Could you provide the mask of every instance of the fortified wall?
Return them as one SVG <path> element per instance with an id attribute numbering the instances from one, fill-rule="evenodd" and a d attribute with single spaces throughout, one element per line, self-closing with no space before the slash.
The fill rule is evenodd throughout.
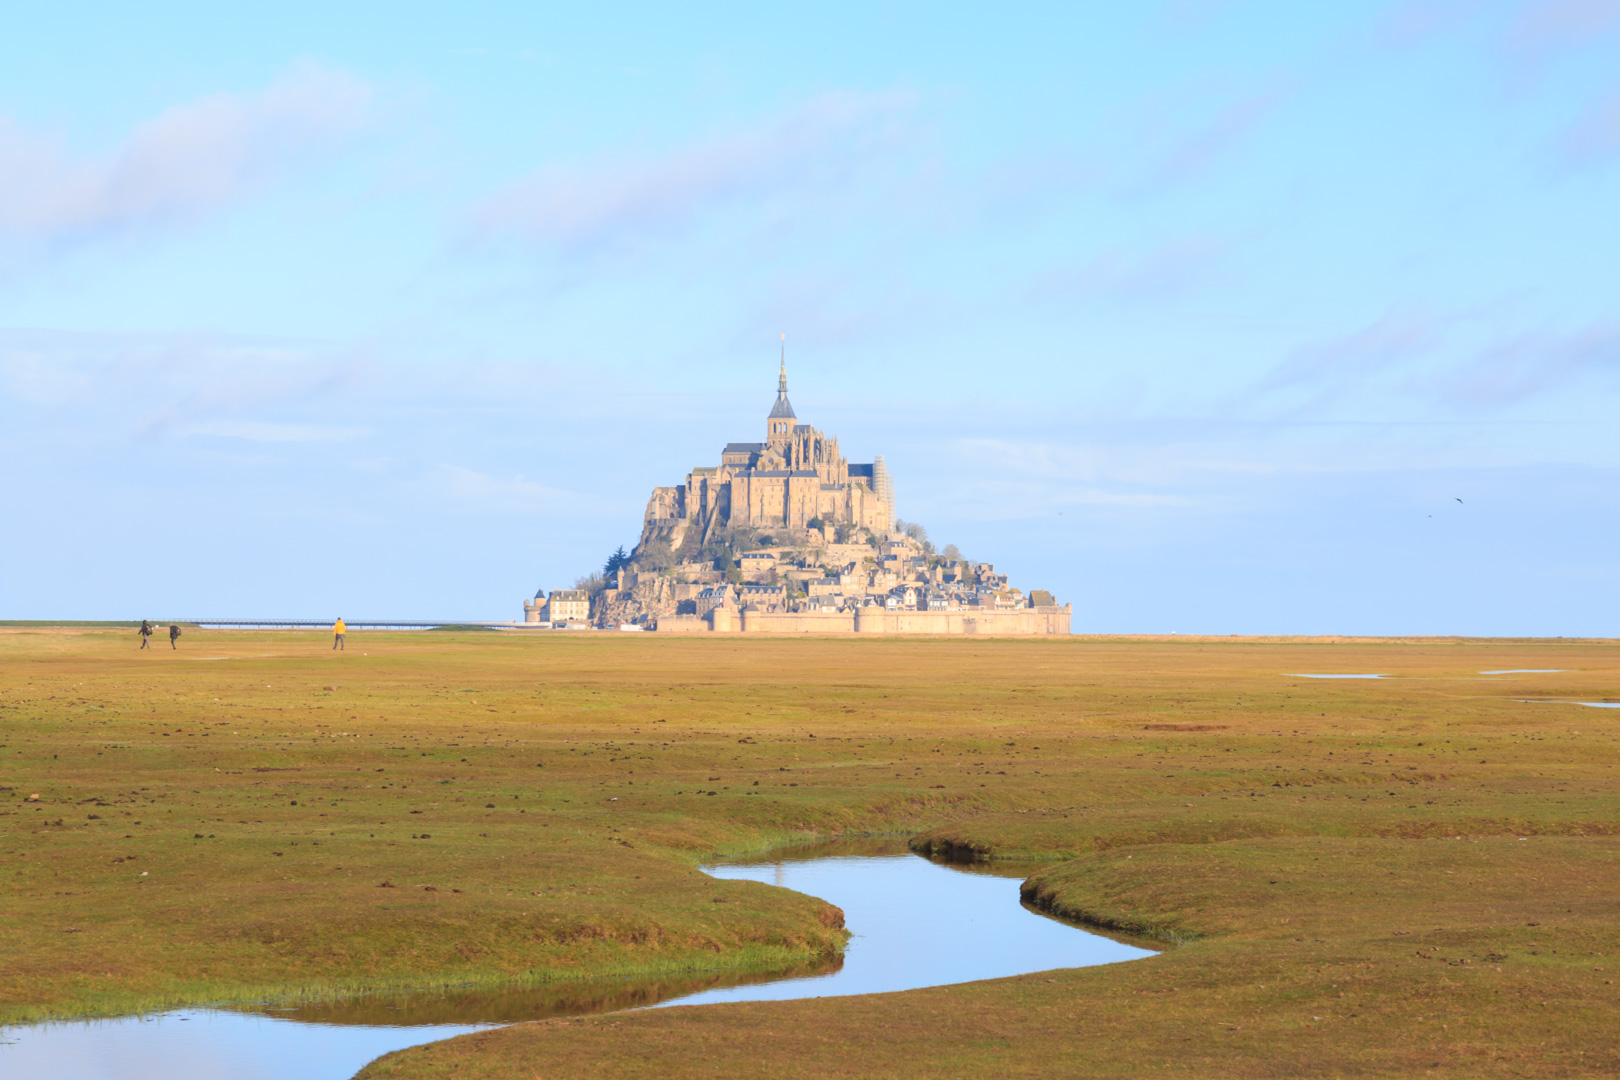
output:
<path id="1" fill-rule="evenodd" d="M 736 619 L 728 612 L 720 619 L 692 616 L 672 616 L 656 621 L 658 632 L 690 633 L 731 632 L 798 635 L 891 634 L 1019 636 L 1042 635 L 1068 635 L 1071 631 L 1072 604 L 996 611 L 891 611 L 870 606 L 843 611 L 772 612 L 744 609 Z"/>

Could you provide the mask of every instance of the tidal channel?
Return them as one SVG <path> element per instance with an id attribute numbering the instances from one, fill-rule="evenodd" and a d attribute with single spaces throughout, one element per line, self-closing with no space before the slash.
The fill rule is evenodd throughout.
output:
<path id="1" fill-rule="evenodd" d="M 1019 882 L 1032 868 L 993 864 L 950 866 L 911 854 L 895 841 L 850 841 L 771 851 L 769 857 L 717 863 L 702 868 L 716 878 L 756 880 L 816 896 L 842 908 L 852 935 L 842 959 L 819 968 L 766 974 L 711 971 L 664 978 L 576 980 L 510 991 L 450 991 L 293 1004 L 186 1009 L 145 1016 L 0 1028 L 0 1076 L 83 1080 L 342 1080 L 389 1051 L 489 1027 L 530 1020 L 646 1007 L 887 992 L 1134 959 L 1152 952 L 1083 930 L 1035 912 L 1019 903 Z"/>

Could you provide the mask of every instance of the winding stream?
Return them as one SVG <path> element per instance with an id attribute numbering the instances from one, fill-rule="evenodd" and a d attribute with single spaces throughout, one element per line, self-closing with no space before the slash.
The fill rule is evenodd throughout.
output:
<path id="1" fill-rule="evenodd" d="M 703 867 L 715 878 L 761 880 L 822 898 L 843 908 L 852 936 L 843 959 L 818 969 L 764 975 L 706 971 L 675 978 L 580 980 L 521 990 L 379 996 L 256 1010 L 184 1009 L 151 1016 L 16 1027 L 0 1031 L 0 1075 L 79 1080 L 342 1080 L 382 1053 L 495 1025 L 552 1017 L 661 1005 L 828 996 L 892 991 L 1133 959 L 1152 954 L 1038 914 L 1020 905 L 1018 888 L 1029 867 L 949 867 L 905 852 L 893 841 L 847 843 L 773 852 L 769 861 L 726 862 Z"/>

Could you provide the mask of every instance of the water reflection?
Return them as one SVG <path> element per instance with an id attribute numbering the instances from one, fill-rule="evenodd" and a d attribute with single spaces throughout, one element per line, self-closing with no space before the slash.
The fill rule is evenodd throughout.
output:
<path id="1" fill-rule="evenodd" d="M 949 866 L 906 853 L 903 845 L 890 841 L 844 842 L 771 852 L 770 861 L 737 861 L 708 865 L 705 870 L 716 877 L 768 882 L 822 898 L 841 907 L 852 934 L 841 969 L 832 973 L 708 991 L 665 1004 L 699 1004 L 891 992 L 1048 970 L 1115 962 L 1151 955 L 1150 951 L 1079 929 L 1021 905 L 1019 886 L 1032 867 L 996 862 Z"/>
<path id="2" fill-rule="evenodd" d="M 1373 673 L 1286 673 L 1284 677 L 1297 677 L 1317 679 L 1382 679 L 1389 678 L 1389 675 Z"/>
<path id="3" fill-rule="evenodd" d="M 500 1024 L 660 1005 L 809 997 L 899 990 L 1147 956 L 1148 951 L 1076 929 L 1021 906 L 1017 887 L 1032 867 L 997 863 L 949 867 L 905 852 L 902 840 L 865 838 L 772 851 L 770 859 L 719 863 L 704 868 L 717 878 L 758 880 L 817 896 L 843 908 L 852 937 L 843 960 L 770 974 L 715 971 L 646 978 L 579 980 L 511 990 L 464 989 L 330 1001 L 179 1010 L 152 1016 L 17 1027 L 0 1032 L 0 1075 L 57 1080 L 340 1080 L 386 1052 Z"/>
<path id="4" fill-rule="evenodd" d="M 786 979 L 817 977 L 838 972 L 844 959 L 835 959 L 764 973 L 722 971 L 668 975 L 566 981 L 525 988 L 482 990 L 451 988 L 440 991 L 395 995 L 374 995 L 334 1001 L 319 1001 L 293 1005 L 246 1005 L 233 1010 L 304 1023 L 393 1027 L 454 1024 L 506 1024 L 565 1016 L 586 1015 L 648 1006 L 714 989 L 740 987 Z"/>

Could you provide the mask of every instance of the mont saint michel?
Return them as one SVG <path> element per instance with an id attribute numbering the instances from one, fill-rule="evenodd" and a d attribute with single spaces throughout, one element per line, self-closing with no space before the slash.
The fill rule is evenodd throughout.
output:
<path id="1" fill-rule="evenodd" d="M 546 595 L 544 588 L 524 605 L 526 623 L 681 632 L 959 634 L 1029 635 L 1070 633 L 1072 605 L 1060 605 L 1043 589 L 1024 593 L 989 563 L 965 559 L 951 544 L 938 552 L 922 527 L 894 516 L 894 483 L 881 454 L 864 463 L 847 461 L 836 438 L 799 419 L 789 399 L 785 355 L 780 362 L 776 398 L 766 416 L 763 441 L 726 442 L 716 464 L 693 467 L 680 485 L 655 488 L 648 501 L 640 537 L 633 551 L 614 553 L 601 573 Z"/>

